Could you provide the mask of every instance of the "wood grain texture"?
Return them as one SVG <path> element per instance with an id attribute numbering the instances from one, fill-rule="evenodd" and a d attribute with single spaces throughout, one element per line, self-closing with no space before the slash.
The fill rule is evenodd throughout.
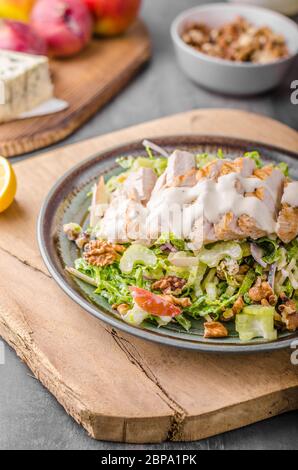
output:
<path id="1" fill-rule="evenodd" d="M 167 440 L 196 440 L 242 426 L 298 407 L 298 369 L 290 363 L 290 350 L 260 355 L 225 356 L 201 354 L 170 348 L 140 340 L 111 329 L 89 315 L 71 301 L 57 286 L 47 273 L 38 252 L 35 236 L 36 219 L 43 199 L 54 181 L 66 170 L 83 158 L 108 147 L 135 139 L 181 133 L 221 134 L 261 141 L 298 151 L 298 134 L 273 120 L 243 112 L 228 110 L 199 110 L 155 121 L 60 149 L 16 165 L 19 187 L 17 199 L 10 209 L 0 216 L 0 333 L 29 366 L 35 375 L 51 392 L 70 414 L 96 439 L 135 443 L 161 442 Z"/>
<path id="2" fill-rule="evenodd" d="M 48 146 L 64 139 L 82 125 L 125 86 L 145 62 L 151 57 L 151 45 L 148 31 L 142 22 L 138 21 L 124 37 L 102 40 L 93 40 L 89 46 L 80 54 L 71 60 L 51 60 L 51 71 L 55 87 L 55 96 L 68 102 L 69 108 L 57 114 L 6 123 L 0 125 L 0 154 L 6 157 L 11 157 L 30 152 Z"/>

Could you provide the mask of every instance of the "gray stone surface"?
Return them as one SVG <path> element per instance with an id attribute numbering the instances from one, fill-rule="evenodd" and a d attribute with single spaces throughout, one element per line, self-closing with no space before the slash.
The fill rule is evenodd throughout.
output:
<path id="1" fill-rule="evenodd" d="M 128 448 L 157 449 L 298 449 L 298 412 L 293 412 L 235 431 L 194 443 L 172 444 L 168 443 L 157 446 L 132 446 L 93 441 L 64 411 L 50 394 L 30 375 L 30 371 L 19 360 L 11 349 L 5 344 L 5 364 L 0 366 L 0 449 L 124 449 Z M 298 130 L 298 108 L 290 102 L 290 82 L 298 77 L 298 70 L 293 69 L 281 87 L 270 94 L 246 99 L 235 99 L 212 94 L 197 87 L 186 79 L 178 68 L 174 58 L 169 35 L 169 25 L 179 11 L 204 1 L 192 0 L 144 0 L 143 16 L 146 20 L 153 38 L 154 56 L 150 65 L 117 97 L 77 133 L 61 145 L 77 141 L 163 116 L 195 108 L 209 107 L 213 108 L 218 107 L 239 108 L 271 116 Z"/>

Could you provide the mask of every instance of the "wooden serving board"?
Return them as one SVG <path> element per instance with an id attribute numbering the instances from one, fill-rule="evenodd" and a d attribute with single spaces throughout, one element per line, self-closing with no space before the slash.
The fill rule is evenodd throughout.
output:
<path id="1" fill-rule="evenodd" d="M 122 37 L 110 39 L 94 39 L 83 52 L 71 59 L 51 61 L 51 71 L 55 87 L 55 96 L 68 102 L 70 107 L 60 113 L 13 122 L 0 125 L 0 154 L 6 157 L 11 157 L 29 152 L 48 146 L 64 139 L 82 125 L 127 84 L 145 62 L 151 57 L 151 45 L 148 32 L 143 22 L 139 21 Z"/>
<path id="2" fill-rule="evenodd" d="M 36 240 L 36 220 L 44 197 L 57 178 L 70 167 L 93 153 L 131 140 L 178 133 L 219 134 L 255 140 L 277 145 L 294 151 L 298 151 L 298 136 L 296 132 L 273 120 L 260 116 L 232 110 L 200 110 L 169 117 L 53 151 L 40 157 L 19 163 L 15 166 L 19 185 L 17 199 L 8 211 L 0 215 L 0 333 L 48 390 L 55 396 L 69 414 L 96 439 L 134 443 L 150 443 L 168 440 L 196 440 L 246 425 L 294 409 L 298 409 L 298 367 L 290 363 L 290 350 L 256 355 L 211 355 L 176 349 L 140 340 L 112 329 L 89 315 L 67 297 L 50 277 L 40 257 Z"/>

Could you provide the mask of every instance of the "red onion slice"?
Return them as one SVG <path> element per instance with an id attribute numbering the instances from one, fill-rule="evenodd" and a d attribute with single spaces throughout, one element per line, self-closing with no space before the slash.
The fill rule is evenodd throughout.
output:
<path id="1" fill-rule="evenodd" d="M 170 252 L 175 253 L 173 252 L 178 252 L 178 250 L 175 246 L 168 242 L 168 243 L 163 244 L 158 247 L 161 249 L 161 250 L 166 252 Z"/>
<path id="2" fill-rule="evenodd" d="M 275 276 L 277 267 L 277 263 L 274 263 L 270 265 L 270 267 L 268 277 L 268 282 L 272 289 L 274 289 L 275 280 Z"/>
<path id="3" fill-rule="evenodd" d="M 143 142 L 143 146 L 146 147 L 148 147 L 166 158 L 169 158 L 169 153 L 159 146 L 148 140 L 144 140 Z"/>
<path id="4" fill-rule="evenodd" d="M 250 244 L 251 254 L 257 263 L 261 265 L 264 269 L 265 268 L 267 267 L 267 263 L 265 263 L 262 259 L 263 254 L 263 250 L 257 245 L 254 243 L 252 243 Z"/>

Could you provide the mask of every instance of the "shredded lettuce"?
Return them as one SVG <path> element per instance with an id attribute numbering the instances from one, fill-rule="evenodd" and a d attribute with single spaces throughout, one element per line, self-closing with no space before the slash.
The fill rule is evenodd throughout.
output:
<path id="1" fill-rule="evenodd" d="M 215 160 L 217 160 L 218 157 L 216 155 L 212 154 L 204 153 L 200 153 L 202 154 L 197 154 L 196 157 L 197 168 L 201 169 L 209 163 Z"/>
<path id="2" fill-rule="evenodd" d="M 110 193 L 114 191 L 120 187 L 125 181 L 129 173 L 129 170 L 118 175 L 116 175 L 110 178 L 106 183 L 106 188 Z"/>
<path id="3" fill-rule="evenodd" d="M 168 162 L 167 158 L 163 157 L 155 157 L 150 155 L 149 157 L 139 157 L 135 158 L 130 156 L 126 157 L 122 157 L 117 159 L 117 163 L 125 170 L 136 171 L 140 168 L 150 168 L 155 171 L 158 176 L 160 176 L 166 170 Z"/>
<path id="4" fill-rule="evenodd" d="M 130 156 L 126 157 L 120 157 L 116 159 L 116 161 L 122 168 L 126 170 L 131 169 L 134 163 L 135 159 L 133 156 Z"/>
<path id="5" fill-rule="evenodd" d="M 254 270 L 249 270 L 246 274 L 244 279 L 240 287 L 239 291 L 239 295 L 243 295 L 247 293 L 253 284 L 256 278 L 256 274 Z"/>
<path id="6" fill-rule="evenodd" d="M 223 149 L 218 149 L 217 153 L 216 154 L 202 153 L 196 155 L 196 158 L 197 168 L 201 169 L 202 168 L 213 161 L 224 158 L 224 154 L 222 150 Z"/>
<path id="7" fill-rule="evenodd" d="M 160 237 L 155 241 L 155 245 L 158 246 L 168 243 L 172 244 L 176 249 L 180 251 L 184 251 L 185 249 L 185 244 L 184 240 L 177 238 L 174 233 L 169 233 L 165 232 L 160 235 Z"/>
<path id="8" fill-rule="evenodd" d="M 202 295 L 203 293 L 202 282 L 207 269 L 207 265 L 203 264 L 204 263 L 199 262 L 198 266 L 197 266 L 195 275 L 194 284 L 193 283 L 194 287 L 195 295 L 198 296 Z"/>
<path id="9" fill-rule="evenodd" d="M 181 314 L 177 316 L 176 315 L 175 320 L 187 331 L 189 331 L 191 328 L 191 321 L 186 318 L 183 314 Z"/>
<path id="10" fill-rule="evenodd" d="M 143 310 L 136 304 L 134 304 L 134 305 L 122 318 L 125 322 L 134 326 L 140 326 L 147 317 L 148 319 L 148 313 Z"/>
<path id="11" fill-rule="evenodd" d="M 271 264 L 278 261 L 279 260 L 281 256 L 279 240 L 267 237 L 263 237 L 255 241 L 255 243 L 262 248 L 264 254 L 262 258 L 263 261 L 268 264 Z"/>
<path id="12" fill-rule="evenodd" d="M 284 162 L 280 162 L 277 166 L 283 173 L 287 178 L 289 175 L 289 169 L 288 164 Z"/>
<path id="13" fill-rule="evenodd" d="M 258 151 L 252 151 L 250 152 L 246 152 L 244 155 L 244 157 L 251 158 L 256 163 L 256 167 L 259 168 L 261 168 L 263 165 L 263 163 L 260 155 Z"/>
<path id="14" fill-rule="evenodd" d="M 294 259 L 298 260 L 298 240 L 297 238 L 291 242 L 287 245 L 287 256 L 289 261 L 291 261 L 293 259 Z"/>

